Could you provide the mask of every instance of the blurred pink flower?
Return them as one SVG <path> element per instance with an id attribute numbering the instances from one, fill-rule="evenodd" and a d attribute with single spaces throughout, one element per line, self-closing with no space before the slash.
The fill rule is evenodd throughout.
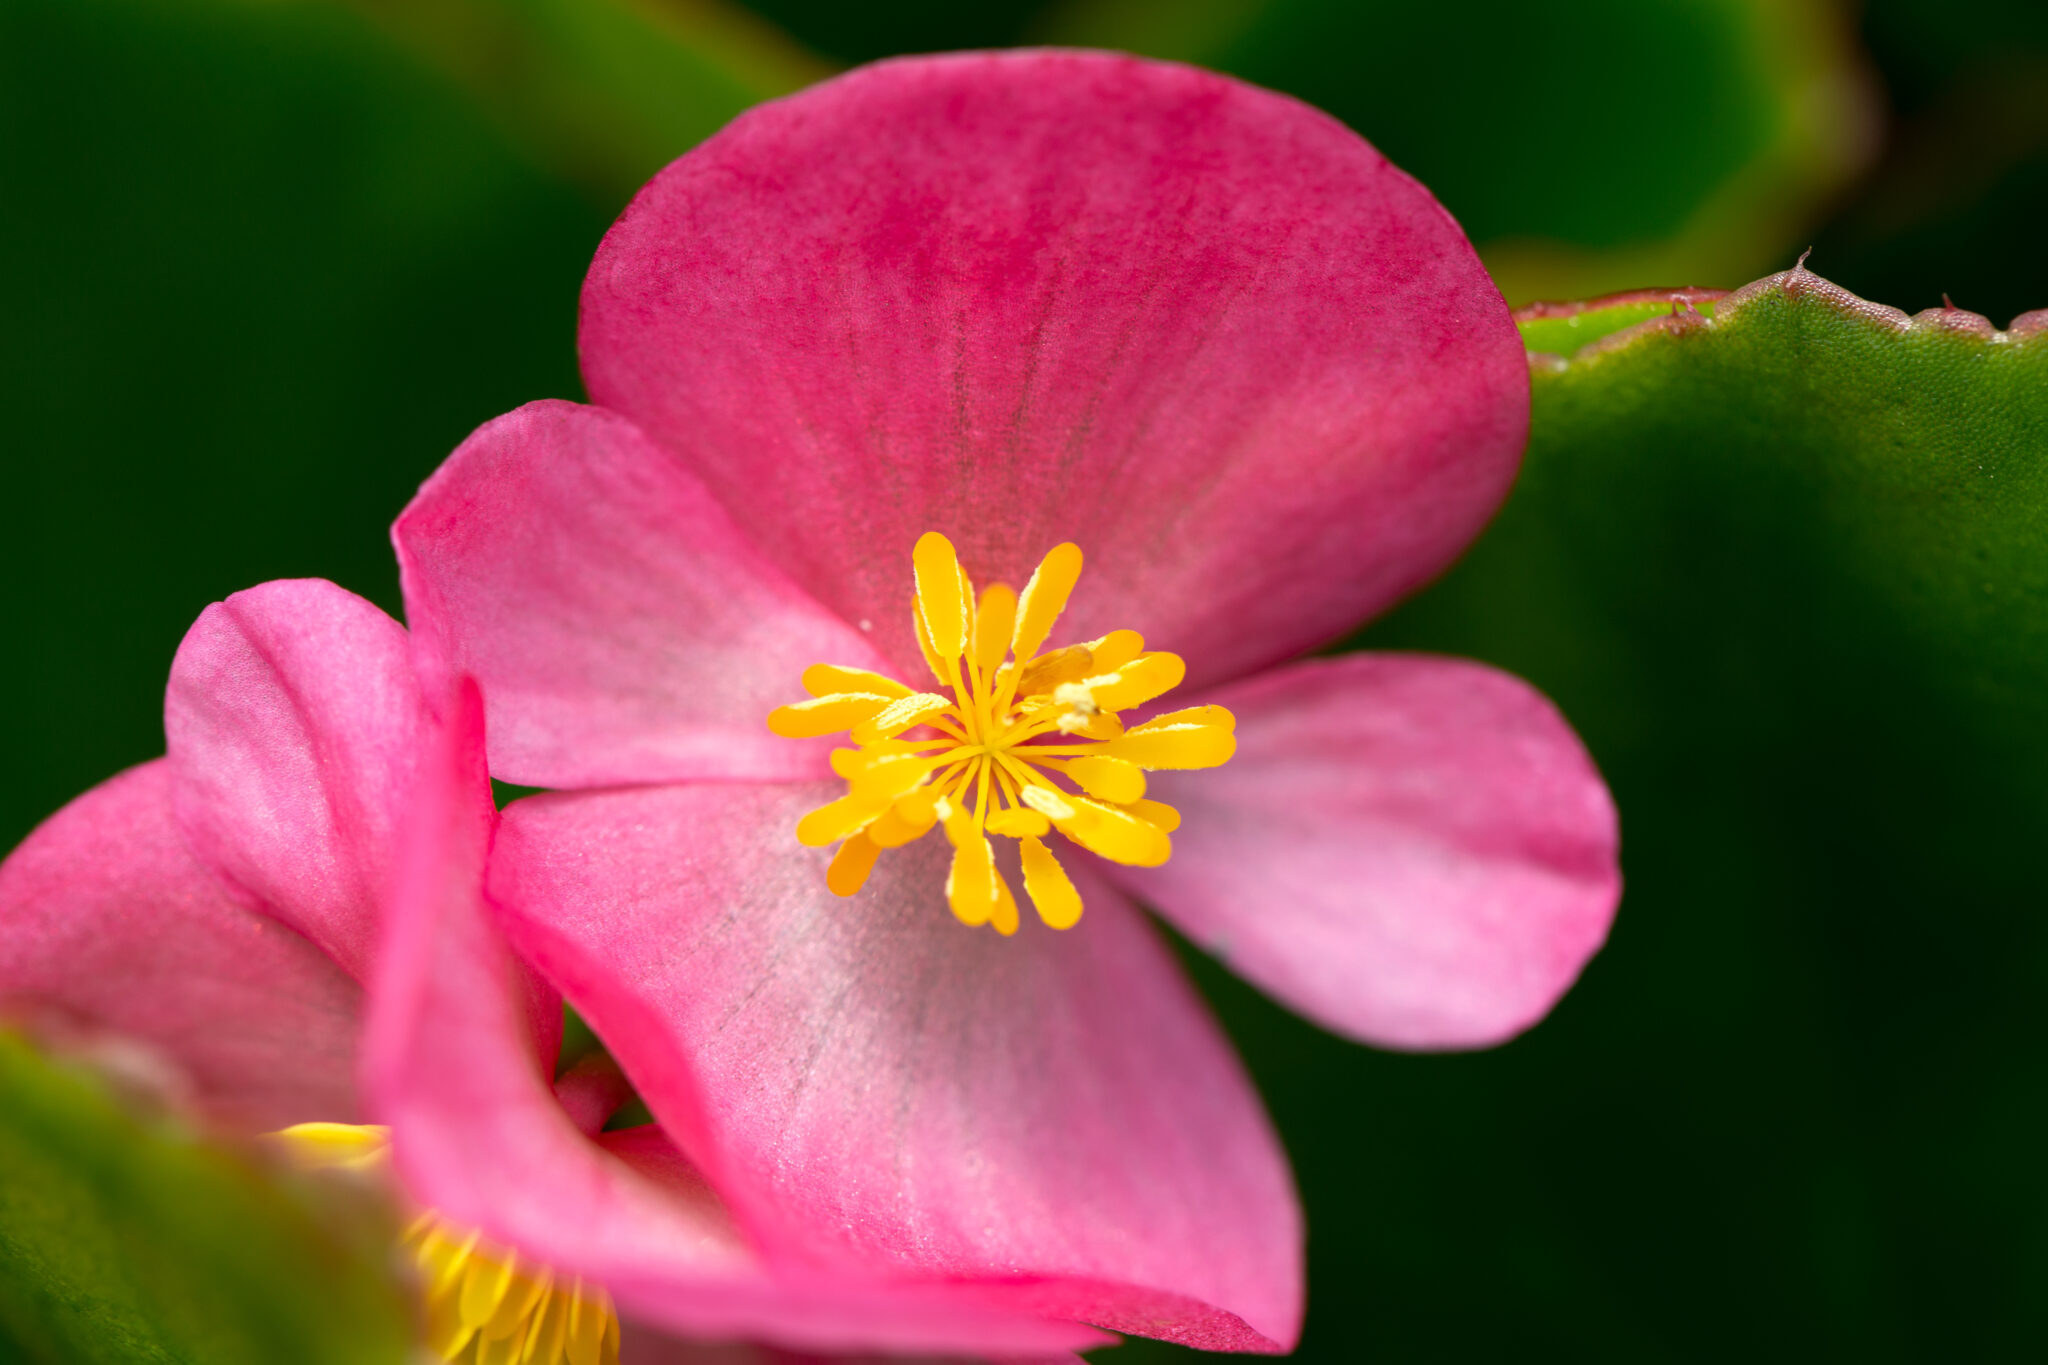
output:
<path id="1" fill-rule="evenodd" d="M 1016 1309 L 1220 1349 L 1285 1351 L 1300 1331 L 1302 1225 L 1283 1154 L 1232 1051 L 1131 898 L 1141 899 L 1248 977 L 1333 1030 L 1392 1047 L 1443 1048 L 1497 1043 L 1541 1018 L 1603 940 L 1618 894 L 1615 817 L 1605 787 L 1567 724 L 1527 685 L 1471 662 L 1390 654 L 1284 662 L 1335 638 L 1440 572 L 1481 528 L 1512 482 L 1528 422 L 1525 358 L 1506 308 L 1456 225 L 1428 194 L 1335 121 L 1292 101 L 1194 70 L 1101 55 L 1039 52 L 886 62 L 751 112 L 652 181 L 608 235 L 585 282 L 580 345 L 592 406 L 539 402 L 481 428 L 428 483 L 394 529 L 420 665 L 433 690 L 480 681 L 495 776 L 556 791 L 508 807 L 486 877 L 509 939 L 588 1018 L 746 1237 L 775 1263 L 970 1284 Z M 913 546 L 930 530 L 947 536 L 974 582 L 1021 581 L 1056 543 L 1085 548 L 1089 575 L 1065 616 L 1075 640 L 1131 625 L 1185 659 L 1189 700 L 1234 713 L 1235 757 L 1222 769 L 1152 779 L 1180 820 L 1163 866 L 1069 863 L 1085 916 L 1062 932 L 976 933 L 946 914 L 946 847 L 931 839 L 883 858 L 856 900 L 832 895 L 824 854 L 796 841 L 798 817 L 834 798 L 824 741 L 778 738 L 763 723 L 812 664 L 913 676 Z M 457 1145 L 410 1171 L 433 1201 L 462 1205 L 471 1173 Z M 469 1053 L 451 1045 L 438 1073 L 457 1085 Z M 449 912 L 451 953 L 477 916 Z M 511 1114 L 483 1087 L 468 1108 Z"/>
<path id="2" fill-rule="evenodd" d="M 599 1132 L 629 1090 L 601 1069 L 575 1068 L 551 1085 L 562 1024 L 560 997 L 509 953 L 482 900 L 482 867 L 497 820 L 483 763 L 474 686 L 454 686 L 437 721 L 415 679 L 406 631 L 370 604 L 325 581 L 267 583 L 208 608 L 184 639 L 165 699 L 168 756 L 115 777 L 60 810 L 0 865 L 0 1003 L 151 1044 L 188 1078 L 197 1108 L 244 1132 L 373 1116 L 391 1125 L 399 1174 L 417 1202 L 557 1273 L 601 1285 L 639 1320 L 691 1336 L 758 1337 L 803 1347 L 1046 1352 L 1103 1339 L 1087 1329 L 998 1309 L 975 1286 L 910 1282 L 901 1276 L 773 1263 L 743 1234 L 698 1170 L 655 1125 Z M 491 1293 L 429 1296 L 428 1331 L 437 1350 L 472 1349 L 479 1333 L 458 1317 L 479 1304 L 511 1328 L 522 1287 L 485 1276 Z"/>

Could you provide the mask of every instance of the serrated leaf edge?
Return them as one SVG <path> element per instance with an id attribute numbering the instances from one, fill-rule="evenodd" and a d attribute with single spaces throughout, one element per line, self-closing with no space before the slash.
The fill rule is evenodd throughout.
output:
<path id="1" fill-rule="evenodd" d="M 2006 329 L 1997 329 L 1985 315 L 1947 305 L 1909 315 L 1897 308 L 1871 302 L 1805 268 L 1802 263 L 1724 294 L 1699 289 L 1643 290 L 1605 296 L 1581 304 L 1541 303 L 1516 311 L 1516 318 L 1561 317 L 1608 307 L 1672 299 L 1673 313 L 1644 321 L 1594 340 L 1569 356 L 1531 351 L 1527 355 L 1532 373 L 1556 373 L 1630 347 L 1653 336 L 1681 337 L 1723 326 L 1757 300 L 1776 293 L 1794 301 L 1813 301 L 1893 335 L 1930 331 L 1975 338 L 1988 345 L 2032 344 L 2048 333 L 2048 307 L 2017 315 Z M 1695 300 L 1718 299 L 1711 320 L 1689 305 Z"/>

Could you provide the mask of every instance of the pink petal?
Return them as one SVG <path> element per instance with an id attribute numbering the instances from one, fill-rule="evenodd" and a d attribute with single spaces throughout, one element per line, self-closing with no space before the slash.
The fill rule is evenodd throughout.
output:
<path id="1" fill-rule="evenodd" d="M 230 1124 L 263 1130 L 311 1120 L 352 1121 L 356 1108 L 352 1070 L 360 990 L 299 934 L 237 904 L 186 849 L 171 818 L 169 766 L 160 759 L 122 773 L 79 797 L 44 823 L 0 866 L 0 1009 L 104 1031 L 152 1045 L 185 1074 L 202 1109 Z"/>
<path id="2" fill-rule="evenodd" d="M 583 786 L 707 777 L 791 778 L 822 775 L 828 743 L 781 740 L 767 732 L 764 718 L 775 706 L 802 698 L 801 672 L 819 660 L 873 668 L 879 661 L 863 638 L 805 596 L 757 553 L 683 465 L 616 413 L 559 402 L 537 402 L 482 427 L 431 478 L 394 527 L 410 617 L 429 687 L 459 672 L 477 676 L 486 693 L 494 773 L 510 781 L 543 786 Z"/>
<path id="3" fill-rule="evenodd" d="M 663 1327 L 697 1335 L 756 1335 L 813 1347 L 899 1346 L 909 1349 L 1043 1350 L 1100 1340 L 1071 1325 L 998 1315 L 954 1290 L 888 1287 L 869 1277 L 770 1272 L 734 1228 L 725 1208 L 688 1161 L 651 1128 L 586 1139 L 555 1100 L 527 1023 L 518 967 L 492 923 L 482 897 L 482 868 L 493 815 L 474 798 L 481 780 L 481 708 L 473 688 L 463 689 L 433 747 L 410 817 L 365 1040 L 365 1087 L 381 1120 L 392 1124 L 395 1166 L 415 1200 L 566 1273 L 606 1284 L 626 1311 Z"/>
<path id="4" fill-rule="evenodd" d="M 209 867 L 265 910 L 305 934 L 359 980 L 365 978 L 376 931 L 378 901 L 388 882 L 395 812 L 409 791 L 425 715 L 404 630 L 372 604 L 322 579 L 268 582 L 208 607 L 188 633 L 174 661 L 165 703 L 174 810 L 192 848 Z"/>
<path id="5" fill-rule="evenodd" d="M 1063 639 L 1129 626 L 1188 658 L 1192 681 L 1225 679 L 1329 639 L 1429 579 L 1460 551 L 1498 505 L 1515 473 L 1528 422 L 1525 353 L 1505 305 L 1456 224 L 1426 191 L 1335 120 L 1290 99 L 1193 69 L 1103 54 L 1043 51 L 890 61 L 752 110 L 655 178 L 606 237 L 584 286 L 581 347 L 589 392 L 685 457 L 751 538 L 802 587 L 850 621 L 870 618 L 889 657 L 911 669 L 911 547 L 926 529 L 951 536 L 975 580 L 1021 584 L 1044 551 L 1070 538 L 1090 557 Z"/>
<path id="6" fill-rule="evenodd" d="M 1030 923 L 1013 940 L 959 926 L 944 904 L 945 844 L 936 837 L 886 855 L 859 897 L 841 901 L 826 890 L 824 857 L 795 843 L 797 817 L 833 794 L 824 786 L 707 785 L 537 797 L 508 808 L 491 877 L 515 942 L 575 999 L 667 1127 L 701 1164 L 752 1235 L 790 1255 L 986 1284 L 1020 1307 L 1216 1349 L 1275 1351 L 1292 1345 L 1300 1323 L 1301 1225 L 1284 1158 L 1236 1058 L 1156 937 L 1122 897 L 1074 867 L 1089 909 L 1078 927 L 1060 934 Z"/>
<path id="7" fill-rule="evenodd" d="M 726 1342 L 709 1344 L 682 1340 L 653 1331 L 627 1317 L 622 1320 L 620 1365 L 986 1365 L 985 1358 L 954 1356 L 939 1357 L 868 1354 L 823 1357 L 807 1352 L 793 1352 L 760 1343 Z M 1005 1357 L 1002 1365 L 1084 1365 L 1084 1358 L 1068 1353 L 1028 1357 Z"/>
<path id="8" fill-rule="evenodd" d="M 1158 869 L 1112 869 L 1117 879 L 1243 975 L 1332 1030 L 1385 1046 L 1422 1049 L 1486 1046 L 1509 1038 L 1543 1018 L 1604 940 L 1620 893 L 1617 816 L 1605 785 L 1575 734 L 1548 701 L 1520 680 L 1473 662 L 1385 653 L 1303 662 L 1203 697 L 1237 714 L 1238 754 L 1220 770 L 1154 774 L 1151 794 L 1183 811 L 1171 861 Z"/>

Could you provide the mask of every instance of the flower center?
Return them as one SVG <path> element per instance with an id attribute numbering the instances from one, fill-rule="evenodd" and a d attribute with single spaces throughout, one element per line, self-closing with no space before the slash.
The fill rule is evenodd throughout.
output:
<path id="1" fill-rule="evenodd" d="M 516 1361 L 529 1365 L 617 1365 L 620 1337 L 618 1318 L 608 1293 L 576 1277 L 558 1281 L 552 1271 L 522 1259 L 514 1250 L 485 1241 L 476 1231 L 458 1228 L 430 1211 L 416 1217 L 400 1239 L 413 1258 L 424 1294 L 426 1345 L 438 1359 L 450 1362 Z M 301 1168 L 375 1170 L 388 1158 L 388 1130 L 382 1127 L 319 1122 L 298 1124 L 274 1134 Z"/>
<path id="2" fill-rule="evenodd" d="M 813 664 L 802 678 L 813 699 L 777 708 L 767 719 L 771 732 L 794 739 L 847 731 L 856 747 L 832 752 L 832 769 L 848 782 L 848 794 L 804 816 L 796 834 L 806 846 L 839 845 L 826 877 L 833 893 L 850 897 L 863 886 L 882 849 L 905 845 L 940 825 L 954 849 L 946 896 L 958 920 L 1011 935 L 1018 927 L 1017 905 L 987 836 L 1014 838 L 1026 891 L 1043 923 L 1060 930 L 1079 922 L 1082 899 L 1044 839 L 1051 831 L 1116 863 L 1152 867 L 1167 861 L 1179 812 L 1146 796 L 1146 770 L 1217 767 L 1234 754 L 1234 717 L 1213 704 L 1171 712 L 1126 729 L 1117 713 L 1152 701 L 1181 683 L 1186 667 L 1176 654 L 1145 651 L 1143 637 L 1127 629 L 1084 643 L 1041 652 L 1080 575 L 1083 554 L 1072 543 L 1047 553 L 1021 594 L 998 582 L 976 595 L 947 537 L 928 531 L 914 547 L 916 636 L 940 691 L 920 692 L 881 674 L 830 664 Z"/>

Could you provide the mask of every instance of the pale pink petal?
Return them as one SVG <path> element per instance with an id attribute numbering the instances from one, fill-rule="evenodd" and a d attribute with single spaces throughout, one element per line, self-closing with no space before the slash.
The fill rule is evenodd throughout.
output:
<path id="1" fill-rule="evenodd" d="M 911 545 L 927 529 L 951 536 L 975 580 L 1021 583 L 1046 549 L 1072 539 L 1089 557 L 1066 639 L 1128 626 L 1188 658 L 1191 681 L 1226 679 L 1331 638 L 1435 575 L 1467 544 L 1507 491 L 1527 430 L 1525 352 L 1503 301 L 1456 224 L 1426 191 L 1336 120 L 1287 98 L 1194 69 L 1096 53 L 1039 51 L 886 61 L 751 111 L 655 178 L 606 237 L 584 286 L 581 345 L 588 390 L 685 457 L 751 538 L 804 589 L 851 621 L 871 619 L 884 652 L 911 669 Z"/>
<path id="2" fill-rule="evenodd" d="M 861 895 L 841 901 L 826 889 L 824 855 L 798 846 L 791 830 L 803 811 L 835 795 L 827 786 L 706 785 L 537 797 L 509 807 L 493 860 L 493 884 L 515 943 L 578 1003 L 671 1133 L 690 1151 L 754 1237 L 791 1255 L 987 1284 L 1021 1307 L 1211 1348 L 1269 1351 L 1291 1347 L 1300 1323 L 1301 1225 L 1284 1158 L 1237 1060 L 1153 931 L 1121 896 L 1075 864 L 1088 908 L 1078 928 L 1060 934 L 1028 922 L 1012 940 L 958 925 L 944 903 L 945 843 L 935 836 L 884 857 Z"/>
<path id="3" fill-rule="evenodd" d="M 482 869 L 492 816 L 473 796 L 481 777 L 481 709 L 473 689 L 464 689 L 435 745 L 410 816 L 364 1044 L 364 1085 L 379 1118 L 392 1126 L 394 1162 L 412 1197 L 457 1223 L 474 1227 L 558 1270 L 603 1282 L 626 1312 L 673 1330 L 708 1336 L 754 1335 L 821 1349 L 878 1345 L 920 1349 L 984 1348 L 1012 1353 L 1086 1344 L 1099 1338 L 1073 1325 L 999 1314 L 956 1289 L 889 1286 L 862 1275 L 823 1276 L 800 1268 L 772 1273 L 736 1231 L 723 1205 L 690 1163 L 652 1129 L 586 1139 L 556 1101 L 525 1016 L 519 972 L 482 899 Z"/>
<path id="4" fill-rule="evenodd" d="M 232 1125 L 262 1130 L 312 1120 L 352 1121 L 357 1115 L 352 1069 L 361 990 L 311 943 L 281 924 L 237 904 L 187 850 L 172 821 L 168 766 L 161 759 L 124 772 L 77 798 L 38 828 L 0 866 L 0 1013 L 134 1039 L 149 1046 L 184 1074 L 201 1109 Z"/>
<path id="5" fill-rule="evenodd" d="M 506 780 L 554 788 L 706 777 L 776 779 L 822 775 L 828 743 L 779 740 L 764 725 L 769 710 L 803 697 L 802 670 L 818 661 L 873 668 L 880 662 L 861 635 L 812 601 L 746 543 L 729 518 L 678 460 L 617 414 L 561 402 L 537 402 L 481 427 L 431 478 L 394 527 L 409 614 L 428 687 L 460 672 L 477 677 L 486 695 L 493 773 Z"/>
<path id="6" fill-rule="evenodd" d="M 404 629 L 370 603 L 322 579 L 263 583 L 207 608 L 188 633 L 174 661 L 166 697 L 166 724 L 175 813 L 193 849 L 209 867 L 263 909 L 303 933 L 361 981 L 377 934 L 377 904 L 388 883 L 396 804 L 409 792 L 425 715 Z"/>
<path id="7" fill-rule="evenodd" d="M 1238 754 L 1220 770 L 1154 773 L 1150 793 L 1183 812 L 1171 861 L 1156 869 L 1111 869 L 1116 878 L 1240 973 L 1327 1027 L 1384 1046 L 1423 1049 L 1484 1046 L 1504 1040 L 1543 1018 L 1604 940 L 1620 893 L 1617 817 L 1605 784 L 1573 731 L 1547 700 L 1520 680 L 1472 662 L 1416 655 L 1366 654 L 1300 663 L 1204 696 L 1237 715 Z"/>

